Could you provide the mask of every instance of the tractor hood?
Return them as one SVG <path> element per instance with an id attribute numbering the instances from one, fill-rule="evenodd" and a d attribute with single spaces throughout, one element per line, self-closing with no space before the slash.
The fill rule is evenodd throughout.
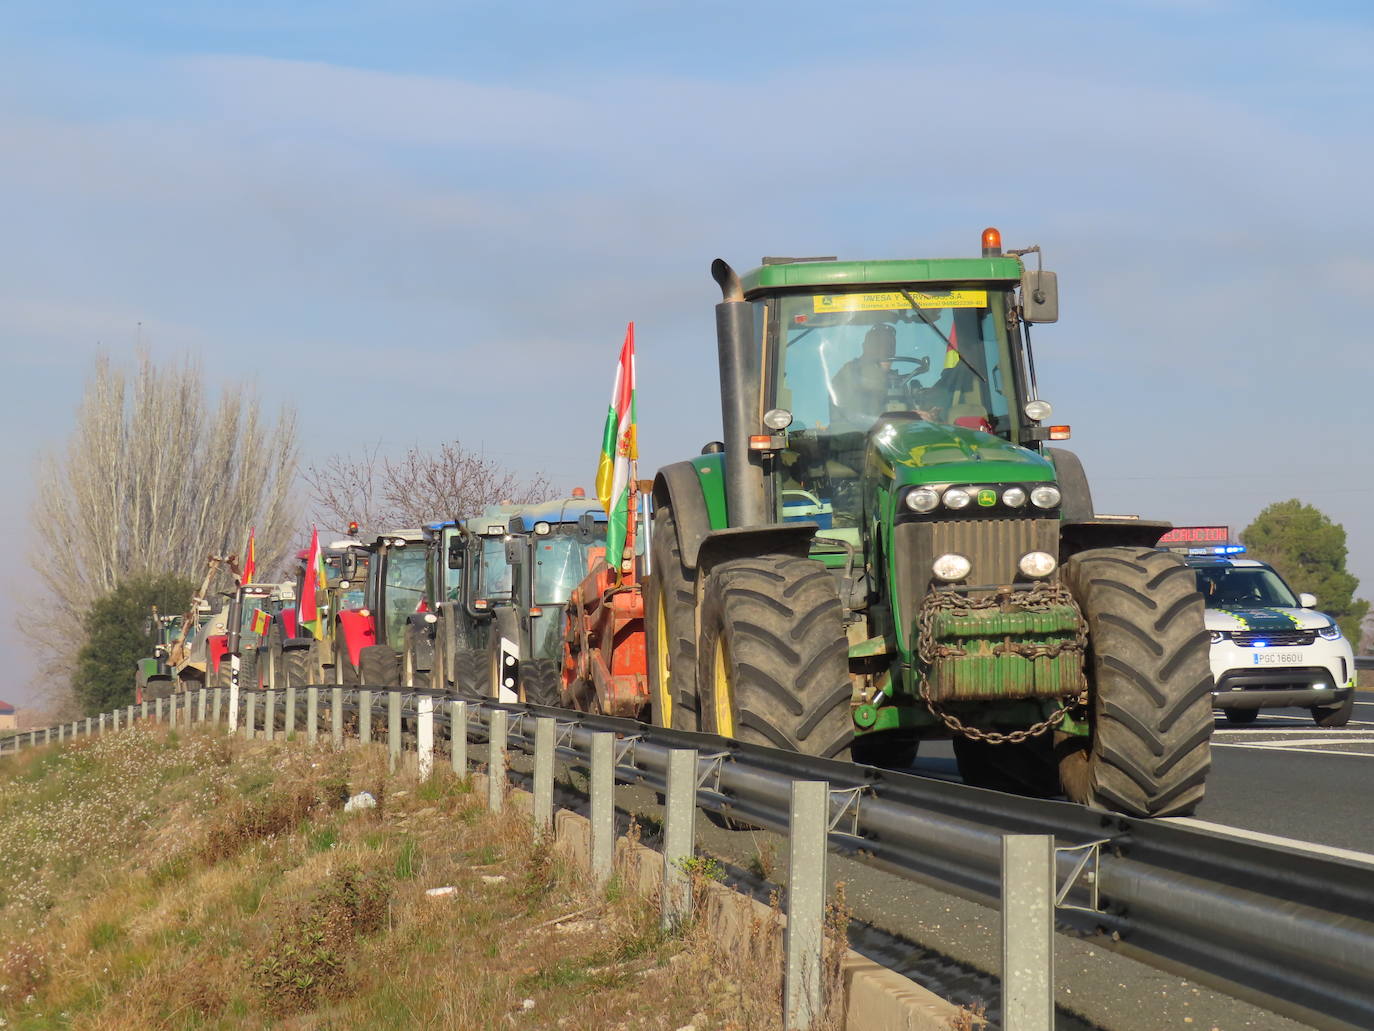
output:
<path id="1" fill-rule="evenodd" d="M 873 449 L 878 468 L 897 485 L 937 483 L 987 483 L 1053 481 L 1056 475 L 1049 461 L 1037 453 L 980 430 L 914 419 L 881 421 L 872 432 Z"/>

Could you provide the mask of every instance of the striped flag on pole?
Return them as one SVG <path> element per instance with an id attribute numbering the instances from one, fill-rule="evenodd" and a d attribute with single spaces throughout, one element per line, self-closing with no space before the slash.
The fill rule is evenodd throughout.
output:
<path id="1" fill-rule="evenodd" d="M 317 527 L 312 527 L 312 538 L 301 592 L 297 607 L 298 634 L 302 628 L 310 630 L 310 635 L 318 639 L 321 637 L 322 621 L 322 599 L 327 596 L 327 571 L 325 567 Z"/>
<path id="2" fill-rule="evenodd" d="M 250 527 L 244 555 L 244 559 L 240 584 L 251 584 L 256 571 L 255 550 L 255 543 L 254 539 L 255 527 Z"/>
<path id="3" fill-rule="evenodd" d="M 635 409 L 634 323 L 630 322 L 620 355 L 615 383 L 603 436 L 603 442 L 596 480 L 597 497 L 608 515 L 606 563 L 613 570 L 619 570 L 623 555 L 629 518 L 628 494 L 637 452 Z"/>

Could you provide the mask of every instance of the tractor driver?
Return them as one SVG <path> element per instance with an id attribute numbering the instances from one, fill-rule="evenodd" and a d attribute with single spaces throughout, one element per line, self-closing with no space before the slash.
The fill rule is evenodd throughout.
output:
<path id="1" fill-rule="evenodd" d="M 886 323 L 879 323 L 868 330 L 863 341 L 861 354 L 843 365 L 831 381 L 832 426 L 847 425 L 865 430 L 886 410 L 891 374 L 891 364 L 896 352 L 896 335 L 894 327 Z"/>

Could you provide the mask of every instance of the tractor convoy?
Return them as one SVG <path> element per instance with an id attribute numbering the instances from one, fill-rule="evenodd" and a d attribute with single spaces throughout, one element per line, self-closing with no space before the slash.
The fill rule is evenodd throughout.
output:
<path id="1" fill-rule="evenodd" d="M 987 229 L 979 257 L 864 261 L 774 257 L 742 275 L 719 259 L 713 265 L 722 437 L 643 482 L 634 479 L 633 337 L 628 338 L 607 427 L 597 502 L 582 494 L 532 505 L 491 504 L 478 515 L 348 537 L 301 551 L 293 583 L 236 583 L 218 614 L 198 599 L 180 628 L 153 614 L 153 658 L 139 666 L 139 691 L 163 692 L 206 683 L 394 685 L 622 715 L 755 744 L 897 768 L 911 766 L 922 740 L 950 738 L 963 779 L 974 785 L 1073 800 L 1138 817 L 1187 814 L 1203 799 L 1213 718 L 1209 639 L 1194 573 L 1181 557 L 1155 546 L 1170 524 L 1095 514 L 1087 477 L 1037 388 L 1031 328 L 1058 320 L 1057 279 Z"/>

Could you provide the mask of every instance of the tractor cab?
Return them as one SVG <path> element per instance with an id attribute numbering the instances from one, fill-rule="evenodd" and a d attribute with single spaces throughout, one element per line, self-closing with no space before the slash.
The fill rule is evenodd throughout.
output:
<path id="1" fill-rule="evenodd" d="M 575 491 L 572 496 L 528 507 L 509 519 L 514 586 L 513 597 L 520 633 L 520 678 L 527 700 L 540 704 L 559 705 L 564 649 L 565 607 L 571 593 L 587 575 L 592 554 L 605 555 L 608 519 L 598 500 L 588 500 L 583 492 Z"/>

